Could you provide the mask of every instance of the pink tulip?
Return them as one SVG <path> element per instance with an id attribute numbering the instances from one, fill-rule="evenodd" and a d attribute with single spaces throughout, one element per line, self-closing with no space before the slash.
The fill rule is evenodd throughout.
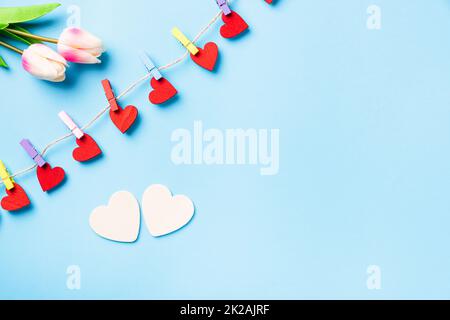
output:
<path id="1" fill-rule="evenodd" d="M 59 54 L 43 44 L 33 44 L 24 51 L 22 55 L 22 64 L 25 70 L 37 78 L 54 82 L 60 82 L 64 81 L 66 77 L 65 74 L 67 65 L 67 61 Z"/>
<path id="2" fill-rule="evenodd" d="M 76 63 L 89 64 L 96 64 L 102 62 L 98 59 L 104 51 L 102 42 L 100 39 L 88 32 L 79 28 L 71 27 L 64 30 L 61 35 L 58 42 L 58 52 L 68 61 Z"/>

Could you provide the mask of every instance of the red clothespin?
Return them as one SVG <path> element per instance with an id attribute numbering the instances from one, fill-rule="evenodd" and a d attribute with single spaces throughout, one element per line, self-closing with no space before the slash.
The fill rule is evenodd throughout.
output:
<path id="1" fill-rule="evenodd" d="M 105 94 L 109 103 L 111 110 L 115 112 L 119 110 L 120 108 L 120 106 L 119 106 L 114 92 L 112 88 L 111 84 L 109 80 L 106 79 L 102 81 L 103 89 L 104 87 Z"/>

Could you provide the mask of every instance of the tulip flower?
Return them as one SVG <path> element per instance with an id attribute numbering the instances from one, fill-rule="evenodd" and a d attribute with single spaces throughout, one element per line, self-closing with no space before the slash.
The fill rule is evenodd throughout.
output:
<path id="1" fill-rule="evenodd" d="M 96 64 L 102 62 L 98 59 L 104 51 L 102 42 L 99 38 L 84 30 L 79 28 L 71 27 L 64 30 L 59 38 L 58 45 L 58 51 L 67 61 L 76 63 L 89 64 Z"/>
<path id="2" fill-rule="evenodd" d="M 14 46 L 0 38 L 0 47 L 5 47 L 17 53 L 22 56 L 22 64 L 25 70 L 31 74 L 41 79 L 56 82 L 61 82 L 65 80 L 65 72 L 69 62 L 88 64 L 97 64 L 102 62 L 98 58 L 103 54 L 104 50 L 102 40 L 83 29 L 71 27 L 64 30 L 58 39 L 51 38 L 33 34 L 24 28 L 21 23 L 32 21 L 49 13 L 61 5 L 54 3 L 50 4 L 36 5 L 25 7 L 0 8 L 0 35 L 4 38 L 9 38 L 29 45 L 28 49 L 24 50 Z M 47 43 L 56 44 L 58 53 L 41 43 Z M 0 54 L 0 68 L 7 68 L 8 65 Z"/>
<path id="3" fill-rule="evenodd" d="M 83 29 L 71 27 L 64 30 L 58 39 L 51 38 L 33 34 L 23 27 L 22 23 L 33 21 L 51 12 L 61 5 L 57 3 L 47 3 L 49 4 L 15 7 L 0 7 L 0 35 L 4 38 L 9 38 L 15 41 L 24 43 L 29 47 L 25 50 L 16 47 L 0 38 L 0 47 L 4 47 L 13 51 L 22 56 L 22 65 L 29 73 L 41 79 L 56 82 L 61 82 L 65 80 L 65 74 L 68 62 L 88 64 L 97 64 L 102 62 L 98 59 L 104 52 L 102 41 L 97 37 Z M 49 43 L 56 44 L 58 53 L 41 43 Z M 8 68 L 8 65 L 0 54 L 0 68 Z"/>
<path id="4" fill-rule="evenodd" d="M 30 22 L 40 18 L 50 13 L 61 5 L 57 3 L 47 3 L 47 4 L 13 7 L 0 7 L 0 32 L 4 37 L 8 37 L 21 41 L 23 38 L 13 36 L 11 37 L 11 33 L 7 32 L 6 33 L 4 29 L 8 27 L 15 30 L 25 30 L 19 25 L 26 22 Z M 21 50 L 10 45 L 10 44 L 0 41 L 0 46 L 2 46 L 12 50 L 20 54 L 22 54 Z M 3 67 L 7 68 L 8 66 L 1 56 L 0 52 L 0 68 Z M 31 43 L 27 42 L 25 43 L 28 45 Z"/>
<path id="5" fill-rule="evenodd" d="M 67 64 L 65 58 L 50 48 L 42 44 L 34 44 L 23 51 L 22 58 L 22 64 L 25 70 L 37 78 L 54 82 L 60 82 L 64 81 L 66 77 L 65 75 Z"/>

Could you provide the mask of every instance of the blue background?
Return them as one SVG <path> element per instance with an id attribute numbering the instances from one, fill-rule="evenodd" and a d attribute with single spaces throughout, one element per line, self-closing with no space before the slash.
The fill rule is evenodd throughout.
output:
<path id="1" fill-rule="evenodd" d="M 140 122 L 131 135 L 122 136 L 105 117 L 89 131 L 104 149 L 105 157 L 89 165 L 80 165 L 72 160 L 73 138 L 53 149 L 46 158 L 54 165 L 62 165 L 69 175 L 65 185 L 50 195 L 41 192 L 34 173 L 17 179 L 32 198 L 33 208 L 20 214 L 0 213 L 0 298 L 34 298 L 81 299 L 102 298 L 147 299 L 186 298 L 353 298 L 370 299 L 393 298 L 450 298 L 450 196 L 450 92 L 448 88 L 450 69 L 450 1 L 389 0 L 315 1 L 281 0 L 272 8 L 261 0 L 233 2 L 233 8 L 249 22 L 252 31 L 234 42 L 220 38 L 217 24 L 204 38 L 218 42 L 222 57 L 218 73 L 208 73 L 187 60 L 165 74 L 180 91 L 180 100 L 165 109 L 148 104 L 149 84 L 144 84 L 124 101 L 140 109 Z M 118 92 L 146 73 L 135 52 L 145 48 L 160 66 L 178 57 L 184 51 L 169 33 L 174 24 L 193 37 L 218 11 L 213 1 L 128 1 L 71 1 L 31 28 L 40 34 L 57 36 L 66 24 L 68 5 L 80 5 L 82 26 L 103 38 L 109 51 L 102 66 L 71 66 L 66 84 L 51 84 L 32 78 L 21 69 L 18 56 L 2 50 L 12 70 L 0 72 L 1 144 L 0 157 L 13 172 L 32 164 L 17 142 L 27 136 L 39 147 L 68 132 L 56 115 L 63 108 L 83 125 L 106 104 L 100 81 L 107 76 Z M 174 193 L 190 195 L 198 208 L 194 221 L 180 232 L 158 239 L 152 238 L 144 226 L 136 244 L 126 245 L 103 240 L 94 234 L 87 223 L 92 209 L 107 202 L 111 193 L 127 189 L 139 198 L 148 185 L 156 183 L 168 185 Z M 176 166 L 170 161 L 172 131 L 178 128 L 192 129 L 195 120 L 201 120 L 206 128 L 273 128 L 281 130 L 280 175 L 262 177 L 256 166 Z M 370 291 L 366 287 L 368 265 L 379 265 L 382 272 L 382 290 Z M 382 30 L 367 30 L 367 7 L 374 3 L 382 9 Z M 66 267 L 80 265 L 82 289 L 74 292 L 66 288 Z M 31 4 L 34 0 L 2 1 L 2 5 Z"/>

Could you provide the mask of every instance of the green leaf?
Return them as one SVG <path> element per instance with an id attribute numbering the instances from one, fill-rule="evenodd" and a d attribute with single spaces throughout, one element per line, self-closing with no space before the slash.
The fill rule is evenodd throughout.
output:
<path id="1" fill-rule="evenodd" d="M 8 66 L 4 59 L 0 56 L 0 67 L 7 68 L 8 68 Z"/>
<path id="2" fill-rule="evenodd" d="M 4 7 L 0 8 L 0 27 L 6 24 L 26 22 L 27 21 L 31 21 L 41 17 L 51 12 L 55 9 L 61 5 L 57 3 L 49 3 L 51 4 L 36 5 L 32 6 L 20 7 Z"/>
<path id="3" fill-rule="evenodd" d="M 8 24 L 0 23 L 0 30 L 4 29 L 4 28 L 8 27 Z"/>

